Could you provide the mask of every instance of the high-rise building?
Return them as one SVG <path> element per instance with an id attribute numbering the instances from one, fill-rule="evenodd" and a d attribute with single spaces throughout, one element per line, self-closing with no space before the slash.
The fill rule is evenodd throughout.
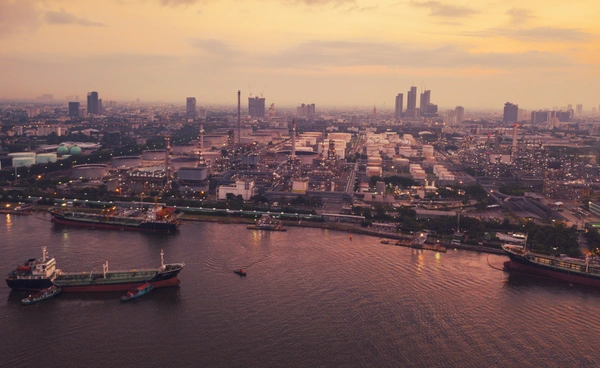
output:
<path id="1" fill-rule="evenodd" d="M 395 118 L 400 118 L 402 117 L 403 109 L 403 95 L 404 94 L 400 93 L 396 96 L 395 103 Z"/>
<path id="2" fill-rule="evenodd" d="M 583 108 L 582 104 L 577 104 L 576 107 L 576 113 L 577 115 L 581 115 L 583 111 Z"/>
<path id="3" fill-rule="evenodd" d="M 89 115 L 98 115 L 99 113 L 98 92 L 93 91 L 93 92 L 88 93 L 87 98 L 87 111 Z"/>
<path id="4" fill-rule="evenodd" d="M 261 118 L 265 116 L 265 98 L 261 98 L 257 96 L 255 97 L 249 97 L 248 100 L 248 114 L 253 118 Z"/>
<path id="5" fill-rule="evenodd" d="M 421 116 L 424 116 L 427 111 L 428 105 L 430 104 L 431 92 L 430 90 L 426 90 L 421 93 L 420 98 L 420 110 Z"/>
<path id="6" fill-rule="evenodd" d="M 518 120 L 518 105 L 507 102 L 504 107 L 504 111 L 503 118 L 504 123 L 516 123 Z"/>
<path id="7" fill-rule="evenodd" d="M 417 88 L 418 87 L 412 86 L 407 96 L 407 109 L 412 109 L 410 110 L 416 109 Z"/>
<path id="8" fill-rule="evenodd" d="M 103 107 L 103 103 L 102 99 L 98 99 L 98 114 L 103 114 L 104 112 Z"/>
<path id="9" fill-rule="evenodd" d="M 68 105 L 68 111 L 69 116 L 73 117 L 77 117 L 79 115 L 80 103 L 78 102 L 69 102 Z"/>
<path id="10" fill-rule="evenodd" d="M 196 104 L 196 98 L 194 97 L 187 97 L 186 100 L 186 117 L 190 119 L 194 119 L 197 115 Z"/>
<path id="11" fill-rule="evenodd" d="M 456 106 L 455 111 L 456 124 L 457 123 L 462 123 L 464 119 L 464 107 L 460 106 Z"/>
<path id="12" fill-rule="evenodd" d="M 300 105 L 302 106 L 297 107 L 297 116 L 301 117 L 305 117 L 309 119 L 310 119 L 314 118 L 315 114 L 315 104 L 304 104 L 304 103 Z"/>

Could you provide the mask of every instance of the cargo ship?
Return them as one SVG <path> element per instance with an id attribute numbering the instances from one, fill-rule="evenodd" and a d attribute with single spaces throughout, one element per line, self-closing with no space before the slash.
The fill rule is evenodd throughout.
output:
<path id="1" fill-rule="evenodd" d="M 568 282 L 592 286 L 600 287 L 600 264 L 591 261 L 590 257 L 586 255 L 585 259 L 565 257 L 566 256 L 557 257 L 539 254 L 532 252 L 525 247 L 505 245 L 502 247 L 509 257 L 509 261 L 504 262 L 504 268 L 509 271 L 513 271 L 536 275 Z"/>
<path id="2" fill-rule="evenodd" d="M 11 289 L 28 290 L 41 290 L 54 285 L 61 288 L 63 292 L 89 292 L 112 291 L 127 291 L 131 289 L 148 283 L 157 288 L 179 285 L 180 281 L 177 277 L 179 273 L 184 267 L 184 263 L 164 264 L 164 253 L 161 249 L 161 264 L 159 268 L 119 271 L 108 271 L 108 260 L 103 265 L 102 273 L 88 272 L 64 272 L 56 267 L 56 259 L 47 255 L 46 247 L 42 247 L 42 257 L 38 259 L 33 258 L 28 260 L 21 266 L 10 272 L 6 279 L 7 284 Z"/>
<path id="3" fill-rule="evenodd" d="M 104 229 L 111 229 L 128 230 L 152 232 L 175 232 L 180 224 L 179 218 L 174 208 L 156 206 L 146 211 L 135 209 L 119 212 L 113 208 L 105 211 L 101 214 L 95 213 L 79 212 L 72 210 L 65 210 L 61 208 L 52 208 L 48 210 L 52 216 L 52 222 L 57 224 Z"/>

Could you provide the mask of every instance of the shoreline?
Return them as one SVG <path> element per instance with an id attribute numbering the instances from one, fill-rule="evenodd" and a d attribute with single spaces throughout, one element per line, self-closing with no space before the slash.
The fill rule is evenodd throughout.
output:
<path id="1" fill-rule="evenodd" d="M 329 223 L 325 222 L 321 223 L 309 222 L 305 222 L 299 223 L 295 221 L 283 220 L 283 225 L 289 227 L 296 227 L 319 228 L 355 234 L 367 235 L 370 236 L 395 240 L 406 240 L 407 236 L 398 234 L 383 233 L 351 225 L 347 225 L 339 223 Z M 185 215 L 181 217 L 181 221 L 212 222 L 227 224 L 253 224 L 256 222 L 251 219 L 226 217 L 196 216 Z M 439 243 L 444 246 L 449 250 L 454 249 L 465 250 L 491 254 L 505 255 L 505 252 L 501 249 L 487 247 L 483 246 L 466 244 L 454 245 L 443 243 Z"/>

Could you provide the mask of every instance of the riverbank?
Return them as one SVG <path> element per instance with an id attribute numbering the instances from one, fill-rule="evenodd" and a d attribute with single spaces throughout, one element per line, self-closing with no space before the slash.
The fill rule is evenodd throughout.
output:
<path id="1" fill-rule="evenodd" d="M 406 240 L 411 237 L 401 234 L 396 234 L 384 233 L 364 228 L 359 225 L 327 222 L 321 222 L 295 221 L 283 220 L 283 226 L 294 227 L 319 228 L 345 232 L 353 234 L 359 234 L 395 240 Z M 188 221 L 211 222 L 226 224 L 255 224 L 254 220 L 246 218 L 210 216 L 185 215 L 180 218 L 183 222 Z M 506 253 L 501 249 L 493 248 L 482 246 L 463 244 L 454 244 L 438 243 L 449 249 L 456 249 L 474 251 L 484 253 L 504 255 Z"/>

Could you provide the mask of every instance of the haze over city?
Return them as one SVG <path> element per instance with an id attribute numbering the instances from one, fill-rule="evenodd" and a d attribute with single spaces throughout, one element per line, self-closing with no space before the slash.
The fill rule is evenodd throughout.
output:
<path id="1" fill-rule="evenodd" d="M 395 94 L 407 92 L 411 85 L 432 90 L 433 98 L 441 107 L 501 108 L 505 101 L 517 102 L 523 108 L 534 109 L 582 103 L 585 110 L 598 105 L 600 62 L 597 20 L 600 10 L 594 0 L 556 1 L 451 2 L 447 1 L 278 0 L 259 1 L 247 0 L 150 0 L 70 1 L 3 0 L 0 4 L 0 67 L 3 71 L 0 99 L 33 98 L 47 92 L 59 100 L 72 95 L 84 96 L 88 91 L 99 90 L 107 99 L 182 102 L 185 96 L 196 96 L 201 103 L 234 104 L 236 90 L 241 89 L 243 96 L 264 94 L 268 102 L 287 107 L 309 99 L 321 105 L 393 107 Z"/>

